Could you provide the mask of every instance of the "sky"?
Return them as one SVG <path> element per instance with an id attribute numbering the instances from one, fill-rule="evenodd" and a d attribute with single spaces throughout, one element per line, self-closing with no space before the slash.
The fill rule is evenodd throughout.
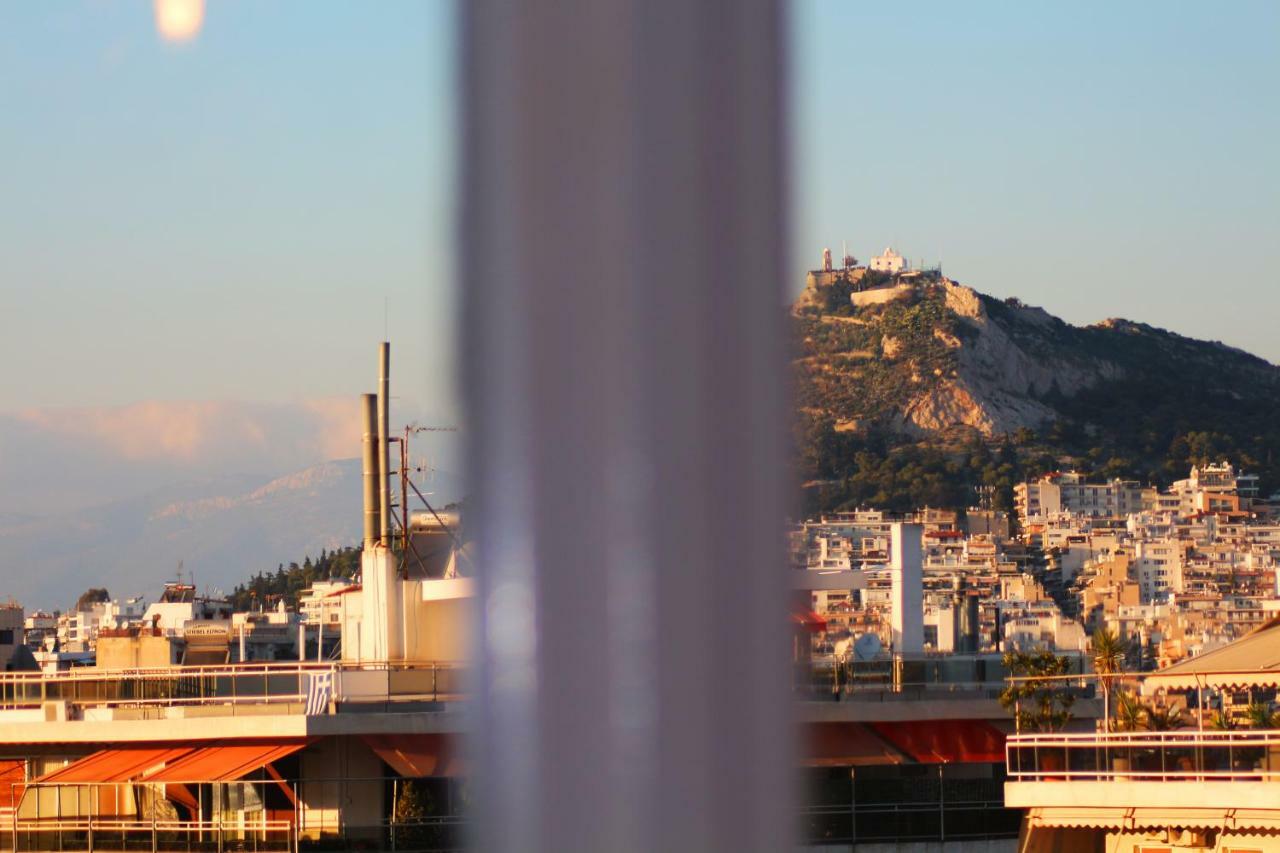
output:
<path id="1" fill-rule="evenodd" d="M 30 499 L 19 485 L 47 471 L 94 484 L 75 499 L 87 502 L 207 473 L 275 473 L 357 451 L 356 395 L 375 386 L 375 345 L 386 333 L 393 342 L 394 422 L 458 423 L 454 351 L 455 7 L 443 0 L 158 0 L 30 0 L 0 6 L 0 512 Z M 946 274 L 996 296 L 1016 296 L 1079 324 L 1120 316 L 1239 346 L 1278 362 L 1280 173 L 1273 148 L 1280 135 L 1280 3 L 899 3 L 795 0 L 790 4 L 794 284 L 828 246 L 866 258 L 891 243 L 910 258 L 943 264 Z"/>
<path id="2" fill-rule="evenodd" d="M 268 474 L 323 458 L 358 455 L 357 395 L 376 388 L 377 341 L 391 337 L 394 402 L 401 420 L 453 425 L 458 415 L 452 380 L 455 293 L 452 270 L 453 96 L 452 7 L 443 1 L 209 0 L 198 33 L 180 29 L 198 0 L 67 0 L 0 4 L 0 364 L 0 478 L 12 483 L 39 459 L 58 471 L 55 448 L 79 443 L 117 477 L 121 465 L 156 465 L 154 478 L 124 478 L 140 488 L 183 470 L 199 473 L 225 466 Z M 177 31 L 161 32 L 165 10 L 177 14 Z"/>
<path id="3" fill-rule="evenodd" d="M 799 272 L 819 265 L 824 246 L 838 258 L 842 239 L 861 260 L 891 244 L 909 258 L 942 263 L 946 275 L 995 296 L 1016 296 L 1079 325 L 1119 316 L 1230 344 L 1280 363 L 1280 287 L 1280 87 L 1280 4 L 1273 2 L 950 2 L 794 0 L 792 10 L 793 267 Z"/>

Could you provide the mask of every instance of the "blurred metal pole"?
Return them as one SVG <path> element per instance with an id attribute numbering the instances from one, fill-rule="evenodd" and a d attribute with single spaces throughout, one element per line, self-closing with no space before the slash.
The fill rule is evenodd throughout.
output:
<path id="1" fill-rule="evenodd" d="M 477 845 L 492 851 L 780 851 L 790 847 L 792 770 L 783 525 L 791 492 L 785 469 L 786 392 L 782 73 L 783 15 L 776 0 L 564 0 L 529 4 L 479 0 L 459 5 L 463 16 L 462 383 L 468 406 L 471 503 L 480 583 Z"/>

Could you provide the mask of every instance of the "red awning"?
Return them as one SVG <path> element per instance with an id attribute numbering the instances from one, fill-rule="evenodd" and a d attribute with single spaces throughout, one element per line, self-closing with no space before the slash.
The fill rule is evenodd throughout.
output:
<path id="1" fill-rule="evenodd" d="M 804 725 L 802 731 L 803 752 L 802 763 L 810 767 L 830 767 L 902 764 L 905 757 L 864 724 L 851 722 L 833 722 L 829 723 L 812 723 Z"/>
<path id="2" fill-rule="evenodd" d="M 198 747 L 159 768 L 147 772 L 138 780 L 144 782 L 191 783 L 235 781 L 242 778 L 304 748 L 310 742 L 306 740 L 274 741 L 230 743 Z"/>
<path id="3" fill-rule="evenodd" d="M 1005 735 L 984 720 L 924 720 L 922 721 L 876 722 L 869 724 L 878 734 L 920 763 L 991 763 L 1005 761 Z"/>
<path id="4" fill-rule="evenodd" d="M 799 611 L 791 613 L 791 621 L 801 630 L 813 633 L 825 632 L 827 629 L 827 623 L 825 619 L 809 609 L 805 611 Z"/>
<path id="5" fill-rule="evenodd" d="M 34 781 L 43 784 L 111 783 L 131 781 L 148 770 L 162 766 L 166 762 L 187 754 L 192 748 L 188 746 L 130 746 L 101 750 L 45 775 Z"/>
<path id="6" fill-rule="evenodd" d="M 26 779 L 26 759 L 2 759 L 0 763 L 0 810 L 13 808 L 21 799 Z"/>
<path id="7" fill-rule="evenodd" d="M 295 739 L 247 742 L 216 741 L 200 746 L 132 746 L 101 750 L 35 780 L 41 784 L 117 783 L 135 781 L 176 783 L 181 782 L 193 783 L 236 780 L 302 748 L 310 741 Z"/>
<path id="8" fill-rule="evenodd" d="M 413 735 L 367 735 L 362 738 L 368 746 L 399 775 L 405 778 L 441 777 L 461 777 L 464 773 L 464 763 L 458 754 L 456 737 L 433 733 Z"/>

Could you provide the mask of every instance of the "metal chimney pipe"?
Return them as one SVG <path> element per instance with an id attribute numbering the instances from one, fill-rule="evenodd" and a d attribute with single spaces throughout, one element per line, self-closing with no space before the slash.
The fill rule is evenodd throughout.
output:
<path id="1" fill-rule="evenodd" d="M 391 544 L 391 527 L 389 445 L 389 353 L 390 343 L 385 341 L 380 344 L 379 355 L 378 420 L 379 455 L 380 459 L 379 501 L 380 513 L 380 543 L 389 548 Z"/>
<path id="2" fill-rule="evenodd" d="M 363 473 L 364 495 L 363 499 L 364 517 L 364 549 L 370 549 L 376 545 L 379 540 L 381 525 L 380 514 L 379 479 L 381 468 L 381 455 L 378 451 L 378 403 L 376 394 L 363 394 L 362 398 L 363 434 Z"/>

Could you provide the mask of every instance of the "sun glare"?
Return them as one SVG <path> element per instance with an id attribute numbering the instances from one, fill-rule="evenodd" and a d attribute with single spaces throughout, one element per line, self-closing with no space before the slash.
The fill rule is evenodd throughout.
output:
<path id="1" fill-rule="evenodd" d="M 188 42 L 197 35 L 203 23 L 205 0 L 155 0 L 154 5 L 157 28 L 163 39 L 172 42 Z"/>

